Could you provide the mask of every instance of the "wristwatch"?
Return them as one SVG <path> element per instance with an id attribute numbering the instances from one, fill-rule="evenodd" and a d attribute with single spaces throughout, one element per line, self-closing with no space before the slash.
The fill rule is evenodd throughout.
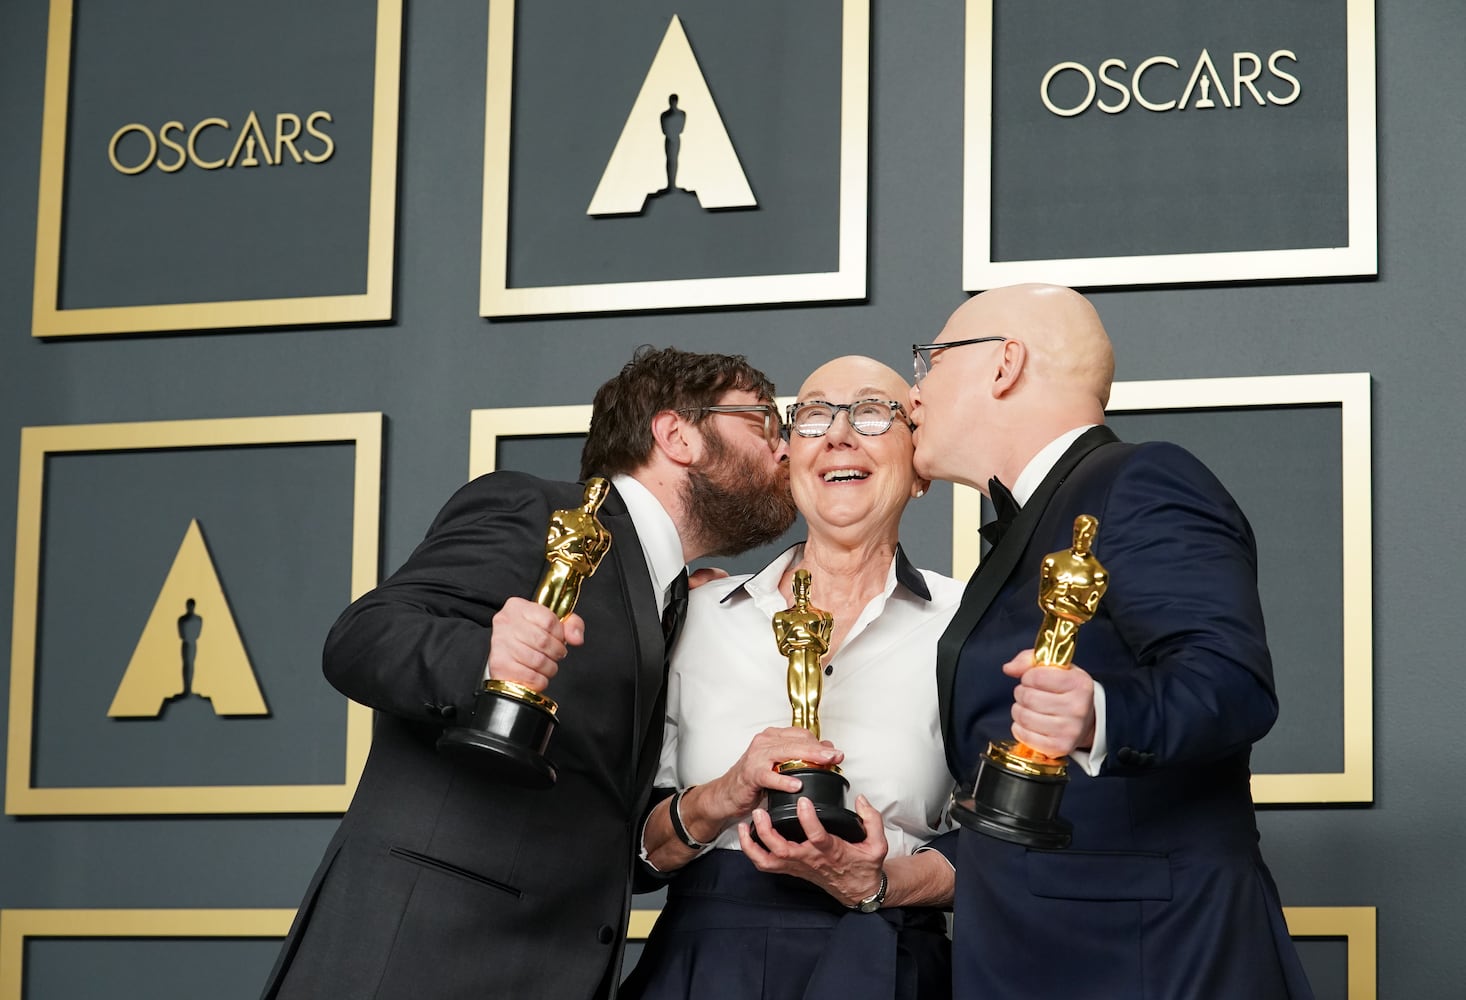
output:
<path id="1" fill-rule="evenodd" d="M 878 887 L 875 893 L 849 908 L 862 913 L 872 913 L 877 911 L 881 906 L 887 894 L 888 884 L 887 872 L 882 868 Z"/>

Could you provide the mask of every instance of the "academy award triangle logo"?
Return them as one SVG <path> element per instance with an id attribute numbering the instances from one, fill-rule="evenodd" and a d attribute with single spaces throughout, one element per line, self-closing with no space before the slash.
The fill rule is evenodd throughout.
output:
<path id="1" fill-rule="evenodd" d="M 269 715 L 266 705 L 198 521 L 191 520 L 107 713 L 112 718 L 156 718 L 169 700 L 193 694 L 208 700 L 217 716 Z"/>
<path id="2" fill-rule="evenodd" d="M 679 18 L 674 15 L 659 47 L 586 212 L 593 216 L 641 213 L 648 197 L 682 193 L 694 195 L 703 209 L 757 207 L 757 202 Z"/>

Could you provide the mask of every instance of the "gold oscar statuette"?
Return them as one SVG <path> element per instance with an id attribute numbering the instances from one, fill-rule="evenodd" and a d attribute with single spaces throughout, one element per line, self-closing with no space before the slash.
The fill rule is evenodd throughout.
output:
<path id="1" fill-rule="evenodd" d="M 794 605 L 773 615 L 772 624 L 778 651 L 787 658 L 787 689 L 792 711 L 791 726 L 801 727 L 820 737 L 818 710 L 823 684 L 822 657 L 829 651 L 833 630 L 834 616 L 810 604 L 811 574 L 802 568 L 795 571 L 792 583 Z M 815 806 L 816 815 L 828 831 L 850 842 L 861 842 L 866 834 L 859 816 L 843 804 L 849 784 L 835 765 L 824 765 L 792 759 L 778 765 L 779 772 L 799 777 L 804 785 L 799 792 L 770 791 L 767 798 L 771 824 L 786 840 L 802 842 L 807 838 L 797 814 L 798 798 L 809 798 Z"/>
<path id="2" fill-rule="evenodd" d="M 470 760 L 504 780 L 527 788 L 546 789 L 556 782 L 556 770 L 544 754 L 557 723 L 557 703 L 551 698 L 513 681 L 487 679 L 476 696 L 472 720 L 468 726 L 448 729 L 438 741 L 439 749 Z M 584 581 L 594 573 L 611 546 L 612 536 L 596 516 L 611 487 L 608 480 L 598 477 L 587 480 L 581 506 L 553 511 L 548 524 L 545 553 L 546 567 L 533 599 L 555 613 L 563 622 L 574 610 Z"/>
<path id="3" fill-rule="evenodd" d="M 1052 758 L 1017 740 L 992 741 L 979 761 L 971 797 L 954 799 L 952 816 L 970 828 L 1009 842 L 1042 849 L 1059 849 L 1069 846 L 1073 827 L 1057 814 L 1067 776 L 1066 758 Z M 1068 669 L 1073 661 L 1077 631 L 1095 615 L 1110 578 L 1092 550 L 1099 524 L 1097 518 L 1083 513 L 1074 520 L 1072 548 L 1049 554 L 1041 563 L 1038 602 L 1044 616 L 1034 643 L 1035 662 L 1040 665 Z"/>

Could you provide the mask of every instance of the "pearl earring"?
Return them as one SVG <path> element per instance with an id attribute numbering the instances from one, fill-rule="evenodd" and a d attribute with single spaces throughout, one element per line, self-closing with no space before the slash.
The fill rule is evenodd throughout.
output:
<path id="1" fill-rule="evenodd" d="M 919 488 L 915 495 L 915 498 L 920 498 L 924 496 L 927 491 L 923 488 Z"/>

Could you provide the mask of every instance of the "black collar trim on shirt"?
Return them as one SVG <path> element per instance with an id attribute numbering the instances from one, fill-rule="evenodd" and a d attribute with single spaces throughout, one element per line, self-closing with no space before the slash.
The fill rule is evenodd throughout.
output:
<path id="1" fill-rule="evenodd" d="M 719 603 L 726 603 L 736 595 L 743 594 L 749 597 L 746 587 L 749 582 L 766 571 L 769 567 L 783 559 L 794 549 L 803 545 L 803 542 L 796 542 L 778 554 L 767 564 L 751 575 L 739 585 L 731 590 Z"/>
<path id="2" fill-rule="evenodd" d="M 931 602 L 931 594 L 920 571 L 910 563 L 905 555 L 904 551 L 898 543 L 895 559 L 895 572 L 897 581 L 915 595 L 926 601 Z"/>
<path id="3" fill-rule="evenodd" d="M 897 582 L 914 595 L 929 603 L 932 598 L 924 578 L 918 569 L 909 562 L 899 542 L 895 554 L 895 574 Z M 796 546 L 790 546 L 741 584 L 731 590 L 719 603 L 726 603 L 736 595 L 747 594 L 747 583 L 761 574 L 776 562 L 784 558 Z"/>

